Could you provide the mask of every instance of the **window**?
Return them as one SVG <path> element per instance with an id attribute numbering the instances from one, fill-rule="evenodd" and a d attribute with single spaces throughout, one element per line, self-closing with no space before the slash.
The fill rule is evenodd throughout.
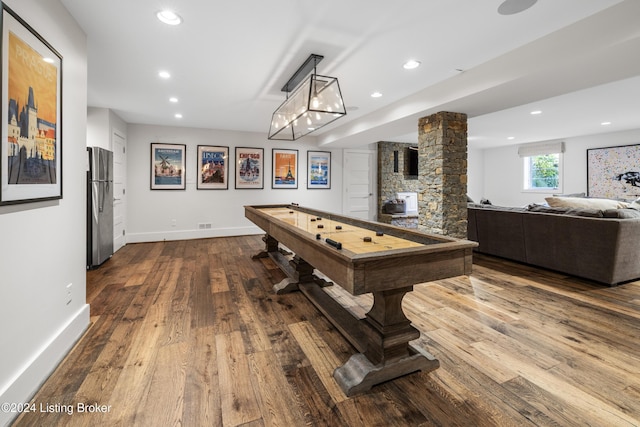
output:
<path id="1" fill-rule="evenodd" d="M 558 190 L 560 183 L 560 153 L 547 154 L 527 157 L 524 158 L 524 169 L 525 173 L 524 190 L 547 190 L 549 189 Z"/>
<path id="2" fill-rule="evenodd" d="M 524 179 L 523 186 L 524 191 L 540 191 L 538 192 L 562 191 L 561 187 L 562 181 L 562 154 L 564 151 L 564 143 L 545 143 L 543 144 L 532 144 L 521 146 L 518 151 L 520 156 L 523 160 Z"/>

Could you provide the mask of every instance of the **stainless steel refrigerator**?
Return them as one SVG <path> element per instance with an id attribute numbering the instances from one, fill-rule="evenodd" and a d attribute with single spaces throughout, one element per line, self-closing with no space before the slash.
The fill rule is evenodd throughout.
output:
<path id="1" fill-rule="evenodd" d="M 87 147 L 89 168 L 87 175 L 87 269 L 96 268 L 111 257 L 113 252 L 113 152 L 97 147 Z"/>

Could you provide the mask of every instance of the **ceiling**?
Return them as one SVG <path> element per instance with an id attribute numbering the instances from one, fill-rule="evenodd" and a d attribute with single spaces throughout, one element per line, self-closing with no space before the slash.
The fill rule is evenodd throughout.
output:
<path id="1" fill-rule="evenodd" d="M 259 132 L 267 135 L 272 112 L 286 99 L 281 87 L 311 53 L 325 55 L 316 72 L 338 77 L 348 115 L 311 134 L 322 147 L 357 147 L 381 140 L 416 142 L 418 118 L 440 111 L 455 111 L 469 114 L 469 146 L 480 148 L 640 128 L 640 3 L 636 0 L 540 0 L 527 10 L 506 16 L 497 12 L 504 0 L 398 0 L 394 2 L 378 0 L 247 0 L 234 2 L 210 0 L 111 0 L 107 1 L 61 0 L 88 36 L 88 106 L 109 108 L 129 123 Z M 156 11 L 172 7 L 183 19 L 182 25 L 171 27 L 156 20 Z M 401 65 L 409 59 L 421 61 L 421 67 L 407 71 Z M 166 81 L 157 76 L 162 69 L 172 74 Z M 532 0 L 506 0 L 508 7 Z M 383 94 L 378 99 L 369 96 L 377 90 Z M 169 97 L 178 97 L 178 103 L 169 102 Z M 532 117 L 533 110 L 543 111 Z"/>

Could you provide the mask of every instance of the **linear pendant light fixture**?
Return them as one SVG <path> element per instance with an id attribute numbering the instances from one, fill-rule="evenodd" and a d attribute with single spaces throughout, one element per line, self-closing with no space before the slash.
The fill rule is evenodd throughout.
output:
<path id="1" fill-rule="evenodd" d="M 320 55 L 311 54 L 283 87 L 282 91 L 287 93 L 287 98 L 273 114 L 268 139 L 273 140 L 295 140 L 332 122 L 346 114 L 345 108 L 337 78 L 316 74 L 316 66 L 324 57 Z"/>

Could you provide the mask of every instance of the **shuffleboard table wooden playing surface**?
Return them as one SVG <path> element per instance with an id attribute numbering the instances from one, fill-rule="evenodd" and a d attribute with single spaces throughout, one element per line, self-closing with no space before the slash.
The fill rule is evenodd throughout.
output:
<path id="1" fill-rule="evenodd" d="M 472 266 L 472 249 L 478 244 L 466 240 L 423 233 L 417 231 L 292 205 L 277 205 L 245 206 L 245 217 L 265 231 L 265 249 L 253 258 L 270 257 L 286 273 L 287 278 L 274 286 L 274 291 L 279 294 L 300 290 L 358 350 L 345 364 L 334 371 L 334 377 L 347 396 L 368 390 L 375 385 L 415 371 L 431 371 L 438 368 L 439 362 L 431 354 L 408 343 L 420 337 L 420 332 L 412 326 L 402 310 L 402 300 L 405 294 L 413 290 L 413 285 L 450 277 L 470 274 Z M 353 295 L 373 293 L 373 306 L 363 319 L 356 318 L 321 288 L 332 284 L 316 276 L 314 268 Z"/>

